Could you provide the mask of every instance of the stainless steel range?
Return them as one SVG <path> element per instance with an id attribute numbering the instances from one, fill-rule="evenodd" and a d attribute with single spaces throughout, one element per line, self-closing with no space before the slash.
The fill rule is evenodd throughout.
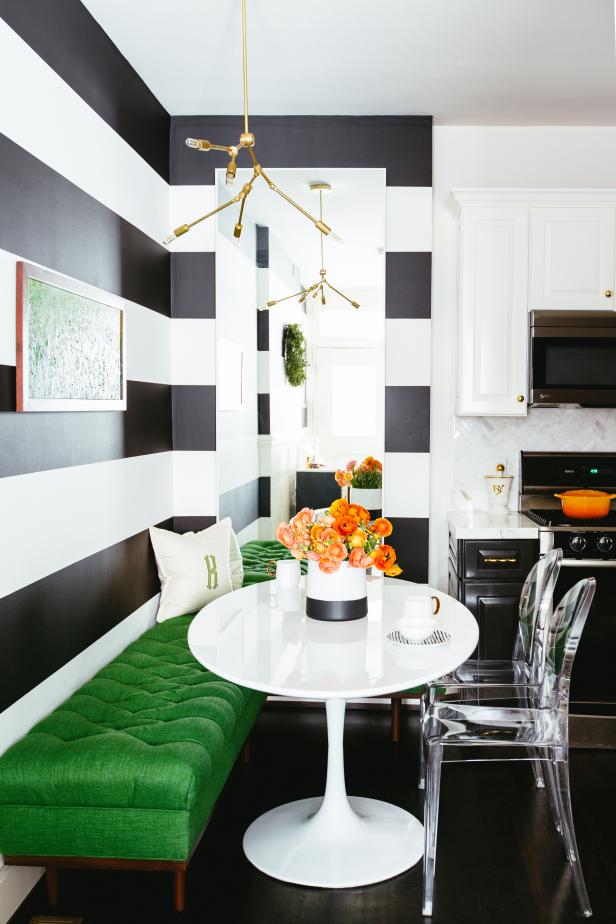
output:
<path id="1" fill-rule="evenodd" d="M 616 747 L 616 509 L 600 520 L 575 520 L 566 518 L 562 511 L 560 501 L 553 495 L 558 491 L 580 488 L 593 488 L 616 493 L 616 453 L 552 453 L 522 452 L 520 472 L 520 510 L 539 526 L 540 555 L 555 547 L 563 549 L 563 565 L 555 594 L 556 601 L 583 576 L 594 576 L 597 580 L 597 591 L 574 664 L 571 693 L 571 743 L 597 747 Z"/>

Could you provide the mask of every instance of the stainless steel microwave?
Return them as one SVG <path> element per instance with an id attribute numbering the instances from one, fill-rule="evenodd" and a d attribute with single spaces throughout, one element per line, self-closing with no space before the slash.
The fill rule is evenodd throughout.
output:
<path id="1" fill-rule="evenodd" d="M 529 403 L 530 407 L 557 407 L 561 406 L 596 407 L 616 407 L 616 312 L 607 309 L 598 311 L 554 310 L 538 310 L 530 312 Z"/>

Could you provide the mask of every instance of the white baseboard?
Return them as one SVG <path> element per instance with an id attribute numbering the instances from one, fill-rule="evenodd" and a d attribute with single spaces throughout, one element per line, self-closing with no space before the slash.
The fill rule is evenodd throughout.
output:
<path id="1" fill-rule="evenodd" d="M 33 867 L 0 866 L 0 924 L 6 924 L 25 899 L 45 871 L 41 868 Z"/>

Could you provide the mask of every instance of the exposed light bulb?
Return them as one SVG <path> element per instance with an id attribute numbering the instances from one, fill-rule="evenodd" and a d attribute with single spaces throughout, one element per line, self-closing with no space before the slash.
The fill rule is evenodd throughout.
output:
<path id="1" fill-rule="evenodd" d="M 236 176 L 236 172 L 237 168 L 234 159 L 228 163 L 226 172 L 225 181 L 227 187 L 231 187 L 233 184 Z"/>
<path id="2" fill-rule="evenodd" d="M 335 232 L 331 231 L 328 236 L 328 240 L 330 240 L 336 244 L 339 245 L 343 244 L 343 242 L 342 238 L 338 236 Z"/>

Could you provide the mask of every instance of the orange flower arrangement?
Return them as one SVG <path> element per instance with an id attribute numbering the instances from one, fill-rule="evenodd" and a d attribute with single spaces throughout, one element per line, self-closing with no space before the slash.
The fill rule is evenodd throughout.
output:
<path id="1" fill-rule="evenodd" d="M 348 462 L 345 469 L 338 470 L 335 475 L 335 480 L 340 487 L 347 487 L 351 486 L 357 488 L 374 489 L 378 489 L 382 487 L 382 463 L 373 457 L 368 455 L 359 465 L 355 459 Z"/>
<path id="2" fill-rule="evenodd" d="M 280 523 L 276 530 L 276 538 L 287 548 L 296 559 L 306 559 L 319 562 L 319 569 L 325 573 L 335 573 L 345 560 L 351 567 L 367 569 L 374 566 L 388 576 L 398 576 L 403 571 L 396 563 L 396 553 L 392 546 L 384 543 L 383 539 L 391 535 L 393 528 L 389 520 L 381 516 L 371 524 L 368 512 L 361 505 L 349 504 L 343 499 L 336 499 L 325 515 L 316 516 L 312 510 L 305 508 L 297 513 L 289 523 Z"/>

